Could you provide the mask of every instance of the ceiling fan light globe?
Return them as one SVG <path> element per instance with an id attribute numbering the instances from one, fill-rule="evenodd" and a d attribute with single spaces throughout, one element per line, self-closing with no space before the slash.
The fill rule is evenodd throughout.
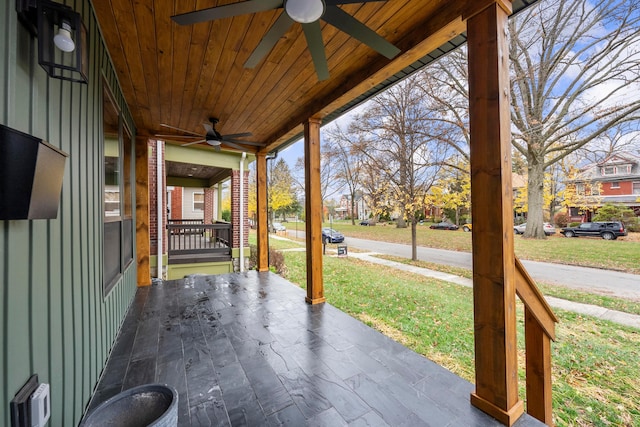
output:
<path id="1" fill-rule="evenodd" d="M 324 0 L 286 0 L 285 9 L 290 18 L 299 23 L 311 23 L 320 19 L 324 13 L 325 9 L 325 5 Z"/>

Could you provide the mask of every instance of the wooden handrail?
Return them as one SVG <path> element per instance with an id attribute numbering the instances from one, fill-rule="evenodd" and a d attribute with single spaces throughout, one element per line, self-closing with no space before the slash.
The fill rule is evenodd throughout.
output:
<path id="1" fill-rule="evenodd" d="M 551 351 L 551 340 L 555 340 L 555 326 L 559 320 L 520 261 L 516 256 L 515 260 L 516 282 L 516 292 L 525 305 L 525 336 L 526 358 L 526 381 L 527 413 L 550 426 L 553 426 L 552 415 Z"/>
<path id="2" fill-rule="evenodd" d="M 559 322 L 557 317 L 536 285 L 535 282 L 528 273 L 519 259 L 515 256 L 516 278 L 516 293 L 525 305 L 540 324 L 546 334 L 550 339 L 555 341 L 555 324 Z"/>

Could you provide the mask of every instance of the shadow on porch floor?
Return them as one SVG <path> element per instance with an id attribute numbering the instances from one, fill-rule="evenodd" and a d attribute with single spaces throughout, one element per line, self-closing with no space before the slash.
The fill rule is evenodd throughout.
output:
<path id="1" fill-rule="evenodd" d="M 265 425 L 310 426 L 499 426 L 498 422 L 470 405 L 471 384 L 328 304 L 309 306 L 304 301 L 305 291 L 276 275 L 253 272 L 212 276 L 196 276 L 139 289 L 128 313 L 90 407 L 95 408 L 98 404 L 121 391 L 142 384 L 156 382 L 171 384 L 179 392 L 179 422 L 181 426 L 261 426 Z M 525 414 L 517 423 L 518 427 L 543 425 Z"/>

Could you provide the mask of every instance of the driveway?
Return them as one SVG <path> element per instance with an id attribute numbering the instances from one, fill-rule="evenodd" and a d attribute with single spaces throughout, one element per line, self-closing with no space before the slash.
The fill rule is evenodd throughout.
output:
<path id="1" fill-rule="evenodd" d="M 580 290 L 640 301 L 640 275 L 636 275 L 608 270 L 532 261 L 522 260 L 529 274 L 536 280 L 551 284 L 556 284 Z M 472 257 L 471 253 L 437 249 L 418 246 L 417 251 L 419 260 L 469 269 L 472 269 Z M 367 251 L 407 258 L 411 258 L 411 245 L 383 242 L 347 237 L 344 242 L 349 247 Z M 298 236 L 304 238 L 304 231 L 298 231 Z M 295 233 L 292 229 L 291 236 Z"/>

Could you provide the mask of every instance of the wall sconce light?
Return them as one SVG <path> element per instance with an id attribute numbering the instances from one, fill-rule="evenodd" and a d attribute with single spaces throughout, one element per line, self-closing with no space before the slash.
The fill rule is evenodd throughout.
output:
<path id="1" fill-rule="evenodd" d="M 88 66 L 87 51 L 87 32 L 80 15 L 70 7 L 48 0 L 16 0 L 16 8 L 20 20 L 34 37 L 38 37 L 38 62 L 50 77 L 75 82 L 87 83 Z"/>

